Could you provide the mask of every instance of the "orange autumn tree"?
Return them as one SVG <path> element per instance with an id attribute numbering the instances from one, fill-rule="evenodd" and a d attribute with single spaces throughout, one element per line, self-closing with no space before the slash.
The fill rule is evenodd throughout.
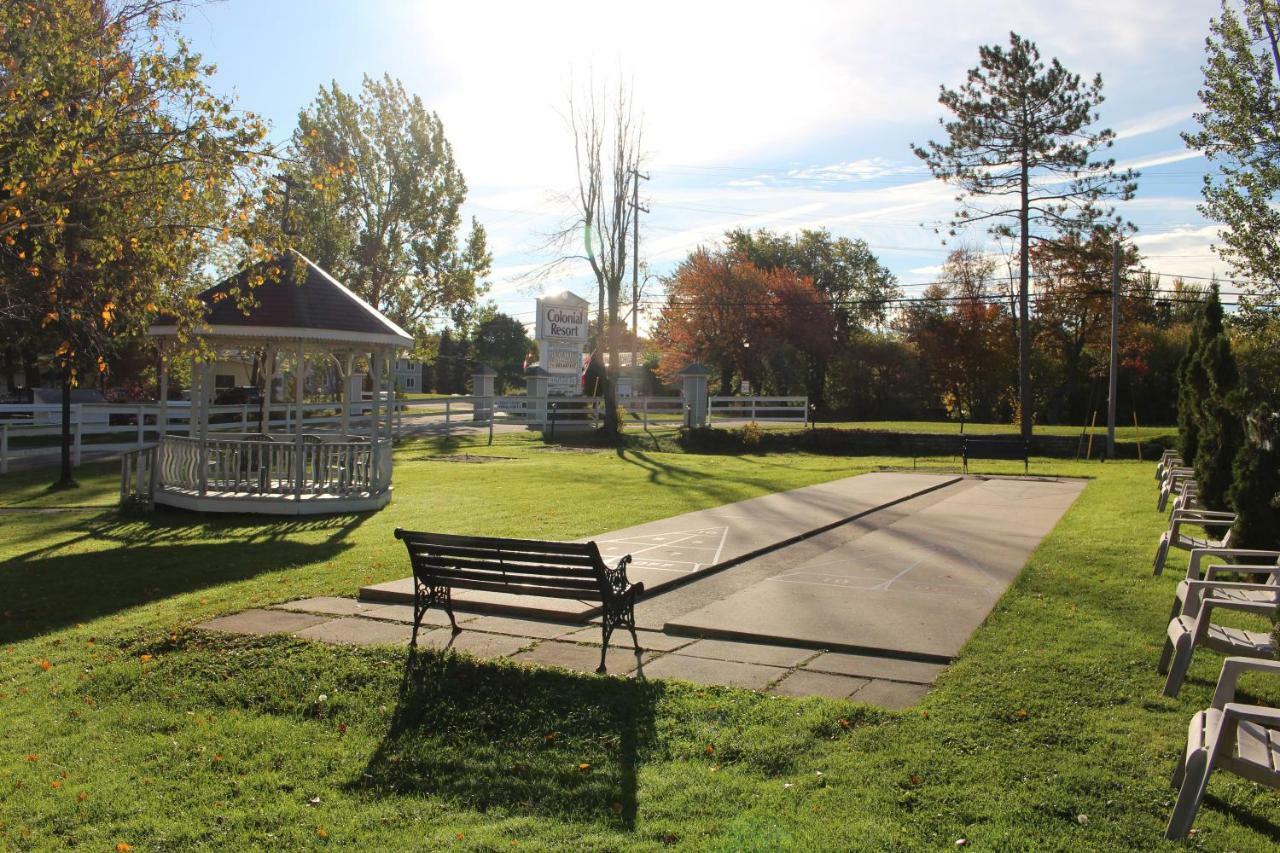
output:
<path id="1" fill-rule="evenodd" d="M 104 373 L 115 350 L 141 332 L 159 310 L 173 310 L 185 325 L 197 315 L 191 288 L 218 250 L 266 255 L 269 218 L 252 216 L 257 205 L 274 201 L 260 190 L 269 147 L 264 124 L 209 88 L 213 67 L 202 64 L 176 31 L 183 4 L 166 0 L 63 0 L 57 3 L 16 0 L 0 5 L 0 249 L 0 323 L 48 353 L 48 364 L 61 378 L 63 447 L 60 486 L 74 485 L 70 464 L 70 391 L 88 374 Z"/>
<path id="2" fill-rule="evenodd" d="M 721 394 L 731 394 L 735 375 L 758 383 L 766 367 L 789 350 L 804 352 L 820 349 L 826 354 L 834 344 L 835 320 L 829 300 L 808 279 L 783 268 L 765 271 L 738 253 L 698 248 L 666 279 L 667 297 L 655 328 L 654 338 L 661 352 L 658 373 L 668 383 L 690 362 L 703 362 L 717 371 Z"/>

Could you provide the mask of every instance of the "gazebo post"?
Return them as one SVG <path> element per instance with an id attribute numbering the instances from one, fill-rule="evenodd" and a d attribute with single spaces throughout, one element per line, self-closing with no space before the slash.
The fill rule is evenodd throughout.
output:
<path id="1" fill-rule="evenodd" d="M 162 442 L 167 431 L 168 405 L 168 386 L 169 382 L 168 369 L 168 353 L 162 339 L 160 346 L 159 382 L 159 405 L 156 428 L 157 434 L 157 443 Z"/>
<path id="2" fill-rule="evenodd" d="M 341 420 L 342 440 L 345 442 L 350 440 L 350 408 L 352 403 L 351 396 L 351 378 L 354 368 L 354 353 L 349 352 L 344 360 L 339 361 L 340 380 L 342 385 L 342 403 Z"/>
<path id="3" fill-rule="evenodd" d="M 396 408 L 396 392 L 394 372 L 395 358 L 395 350 L 388 350 L 385 360 L 387 371 L 388 401 L 386 415 L 386 435 L 389 441 L 394 440 L 394 420 Z"/>
<path id="4" fill-rule="evenodd" d="M 372 469 L 370 478 L 376 487 L 377 473 L 380 469 L 380 446 L 378 441 L 380 428 L 380 413 L 382 377 L 382 354 L 376 348 L 371 354 L 372 390 L 373 395 L 370 427 L 371 461 Z"/>
<path id="5" fill-rule="evenodd" d="M 294 441 L 295 445 L 294 482 L 295 500 L 301 500 L 304 467 L 303 454 L 304 447 L 303 436 L 303 425 L 304 411 L 303 407 L 305 380 L 305 343 L 300 339 L 296 345 L 295 384 L 295 428 Z"/>
<path id="6" fill-rule="evenodd" d="M 192 406 L 188 424 L 189 434 L 193 425 L 196 430 L 199 452 L 198 458 L 199 470 L 198 484 L 200 497 L 207 495 L 208 475 L 208 436 L 209 408 L 207 396 L 208 372 L 208 365 L 200 360 L 197 356 L 193 356 L 192 377 L 196 391 L 193 395 Z M 192 420 L 198 413 L 199 423 L 192 424 Z"/>
<path id="7" fill-rule="evenodd" d="M 271 416 L 271 392 L 275 373 L 276 351 L 275 347 L 267 346 L 264 352 L 264 369 L 265 375 L 262 414 L 259 425 L 260 431 L 264 436 L 269 435 Z"/>

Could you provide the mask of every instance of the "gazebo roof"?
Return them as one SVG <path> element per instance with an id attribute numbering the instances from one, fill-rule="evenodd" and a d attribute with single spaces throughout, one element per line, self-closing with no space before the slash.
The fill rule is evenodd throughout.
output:
<path id="1" fill-rule="evenodd" d="M 409 347 L 414 343 L 411 336 L 305 256 L 292 248 L 273 258 L 255 264 L 201 293 L 198 298 L 206 305 L 206 321 L 197 331 L 204 337 L 274 340 L 319 340 L 327 343 Z M 173 321 L 161 320 L 147 331 L 153 337 L 177 333 Z M 263 275 L 266 281 L 252 289 L 248 285 L 249 277 Z M 246 294 L 250 297 L 247 311 L 235 294 Z M 281 274 L 270 274 L 276 268 Z"/>

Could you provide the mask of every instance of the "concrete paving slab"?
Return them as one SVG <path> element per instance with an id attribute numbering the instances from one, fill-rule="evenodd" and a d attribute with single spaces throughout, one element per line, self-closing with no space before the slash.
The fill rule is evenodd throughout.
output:
<path id="1" fill-rule="evenodd" d="M 469 654 L 482 659 L 490 659 L 510 657 L 536 641 L 530 638 L 481 633 L 465 630 L 455 636 L 450 629 L 434 629 L 424 635 L 420 633 L 418 638 L 419 646 L 441 650 L 450 650 Z"/>
<path id="2" fill-rule="evenodd" d="M 809 671 L 916 683 L 932 684 L 945 665 L 876 656 L 838 653 L 824 653 L 803 665 L 802 669 Z"/>
<path id="3" fill-rule="evenodd" d="M 273 605 L 272 609 L 336 615 L 348 615 L 413 624 L 413 606 L 408 604 L 385 604 L 360 601 L 356 599 L 336 597 L 317 597 Z M 436 607 L 424 613 L 421 625 L 446 626 L 450 624 L 447 614 Z M 455 618 L 460 625 L 476 618 L 471 614 L 455 611 Z"/>
<path id="4" fill-rule="evenodd" d="M 330 616 L 261 609 L 251 609 L 235 614 L 216 618 L 201 624 L 196 627 L 206 630 L 259 635 L 282 634 L 290 634 L 330 620 Z"/>
<path id="5" fill-rule="evenodd" d="M 864 514 L 959 481 L 956 476 L 899 472 L 874 472 L 679 515 L 580 540 L 596 540 L 607 563 L 613 564 L 628 553 L 633 559 L 627 570 L 630 581 L 642 581 L 649 593 L 779 547 Z M 459 590 L 454 592 L 455 605 L 469 609 L 584 620 L 599 613 L 599 603 Z M 413 597 L 410 578 L 361 588 L 360 600 L 402 602 Z"/>
<path id="6" fill-rule="evenodd" d="M 794 667 L 817 654 L 813 649 L 750 643 L 743 643 L 720 640 L 699 640 L 681 649 L 680 654 L 689 656 L 769 665 L 783 667 Z"/>
<path id="7" fill-rule="evenodd" d="M 722 685 L 761 690 L 787 673 L 786 669 L 766 665 L 683 656 L 678 653 L 668 653 L 643 666 L 646 678 L 668 678 L 679 679 L 711 686 Z"/>
<path id="8" fill-rule="evenodd" d="M 649 651 L 670 651 L 684 647 L 694 642 L 694 638 L 675 636 L 656 631 L 637 629 L 637 638 L 642 649 Z M 602 641 L 601 628 L 597 625 L 591 625 L 570 633 L 560 638 L 565 641 L 600 645 Z M 632 648 L 631 636 L 629 632 L 622 630 L 615 630 L 610 639 L 610 647 Z"/>
<path id="9" fill-rule="evenodd" d="M 349 645 L 388 645 L 407 646 L 411 638 L 412 626 L 397 622 L 381 621 L 354 616 L 347 616 L 320 623 L 297 632 L 297 637 L 331 643 Z M 419 642 L 423 638 L 420 631 Z"/>
<path id="10" fill-rule="evenodd" d="M 528 650 L 512 656 L 512 660 L 524 663 L 558 667 L 578 672 L 594 673 L 600 661 L 599 646 L 581 645 L 573 643 L 547 640 Z M 611 644 L 606 657 L 608 675 L 623 675 L 636 671 L 638 663 L 647 662 L 653 658 L 652 653 L 643 652 L 638 661 L 633 649 L 616 648 Z"/>
<path id="11" fill-rule="evenodd" d="M 855 692 L 869 683 L 869 679 L 802 670 L 793 671 L 777 684 L 770 688 L 769 692 L 792 697 L 801 697 L 817 695 L 835 699 L 844 699 L 849 697 Z"/>
<path id="12" fill-rule="evenodd" d="M 942 664 L 954 657 L 1019 572 L 1032 551 L 1084 488 L 1083 481 L 1036 480 L 983 480 L 927 507 L 709 605 L 666 622 L 666 630 L 675 633 L 761 641 L 788 639 L 818 648 L 859 653 L 884 651 Z"/>
<path id="13" fill-rule="evenodd" d="M 556 622 L 488 615 L 483 615 L 471 619 L 467 624 L 466 629 L 544 639 L 560 637 L 577 630 L 580 626 L 576 623 Z"/>
<path id="14" fill-rule="evenodd" d="M 916 705 L 929 690 L 929 686 L 892 681 L 872 680 L 849 697 L 852 701 L 865 703 L 893 710 L 899 710 Z"/>

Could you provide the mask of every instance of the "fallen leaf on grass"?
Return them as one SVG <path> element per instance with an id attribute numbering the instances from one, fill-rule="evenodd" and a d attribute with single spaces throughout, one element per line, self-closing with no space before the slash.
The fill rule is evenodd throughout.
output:
<path id="1" fill-rule="evenodd" d="M 39 661 L 39 666 L 42 671 L 47 671 L 52 668 L 52 664 L 47 659 L 43 659 Z"/>

